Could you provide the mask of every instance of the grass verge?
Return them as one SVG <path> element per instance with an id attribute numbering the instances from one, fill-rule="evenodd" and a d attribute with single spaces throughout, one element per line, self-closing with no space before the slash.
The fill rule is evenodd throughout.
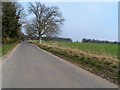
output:
<path id="1" fill-rule="evenodd" d="M 2 46 L 0 46 L 0 57 L 2 57 Z"/>
<path id="2" fill-rule="evenodd" d="M 18 43 L 16 42 L 14 43 L 13 43 L 2 45 L 2 47 L 1 46 L 0 48 L 2 48 L 2 57 L 3 56 L 7 55 Z"/>
<path id="3" fill-rule="evenodd" d="M 81 67 L 84 68 L 84 69 L 89 71 L 108 80 L 114 83 L 118 84 L 118 59 L 111 58 L 102 56 L 98 56 L 94 54 L 85 53 L 79 50 L 68 48 L 64 48 L 56 46 L 49 45 L 45 44 L 40 44 L 34 43 L 34 44 L 43 49 L 49 52 L 62 58 L 68 61 Z"/>

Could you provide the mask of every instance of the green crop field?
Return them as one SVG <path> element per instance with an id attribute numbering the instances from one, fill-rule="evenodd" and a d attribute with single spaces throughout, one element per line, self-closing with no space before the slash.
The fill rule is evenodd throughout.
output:
<path id="1" fill-rule="evenodd" d="M 113 44 L 102 44 L 88 43 L 59 43 L 56 45 L 63 47 L 71 48 L 80 50 L 85 52 L 97 54 L 104 55 L 108 55 L 113 57 L 117 57 L 118 55 L 118 45 L 116 44 L 117 45 Z"/>
<path id="2" fill-rule="evenodd" d="M 118 58 L 118 45 L 116 44 L 103 44 L 89 43 L 80 43 L 72 42 L 74 43 L 70 42 L 61 42 L 53 41 L 55 42 L 52 41 L 48 42 L 42 41 L 42 43 L 45 43 L 58 46 L 68 48 L 77 49 L 88 53 L 102 55 L 111 56 L 116 58 L 117 56 Z M 34 39 L 34 43 L 37 43 L 36 39 L 35 41 Z"/>

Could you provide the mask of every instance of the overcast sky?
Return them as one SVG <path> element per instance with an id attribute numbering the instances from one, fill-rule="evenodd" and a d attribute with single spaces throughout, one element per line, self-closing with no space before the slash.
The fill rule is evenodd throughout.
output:
<path id="1" fill-rule="evenodd" d="M 61 12 L 62 12 L 63 16 L 65 19 L 64 25 L 61 27 L 62 31 L 60 35 L 62 37 L 70 38 L 74 41 L 80 41 L 84 38 L 96 39 L 105 40 L 115 41 L 118 40 L 118 3 L 116 2 L 45 2 L 43 3 L 47 6 L 55 6 L 59 7 Z M 21 4 L 26 8 L 27 8 L 27 1 L 25 4 L 25 2 Z M 31 19 L 31 16 L 30 17 Z"/>

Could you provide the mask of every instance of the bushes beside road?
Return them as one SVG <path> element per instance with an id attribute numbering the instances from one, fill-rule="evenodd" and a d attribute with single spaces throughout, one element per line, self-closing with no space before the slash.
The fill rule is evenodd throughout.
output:
<path id="1" fill-rule="evenodd" d="M 2 43 L 4 44 L 13 43 L 17 41 L 17 38 L 12 38 L 6 37 L 8 38 L 2 38 Z"/>

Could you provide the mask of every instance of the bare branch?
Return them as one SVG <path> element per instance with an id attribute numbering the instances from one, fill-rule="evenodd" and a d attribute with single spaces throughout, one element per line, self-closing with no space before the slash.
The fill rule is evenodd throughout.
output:
<path id="1" fill-rule="evenodd" d="M 50 7 L 47 7 L 43 4 L 39 3 L 41 2 L 36 2 L 34 3 L 29 3 L 29 11 L 35 15 L 35 20 L 34 20 L 32 25 L 37 28 L 39 34 L 39 38 L 40 37 L 45 34 L 50 33 L 52 34 L 53 32 L 53 34 L 58 32 L 60 29 L 60 25 L 62 25 L 64 21 L 64 18 L 62 17 L 62 13 L 60 12 L 58 7 L 52 7 L 54 6 Z"/>

